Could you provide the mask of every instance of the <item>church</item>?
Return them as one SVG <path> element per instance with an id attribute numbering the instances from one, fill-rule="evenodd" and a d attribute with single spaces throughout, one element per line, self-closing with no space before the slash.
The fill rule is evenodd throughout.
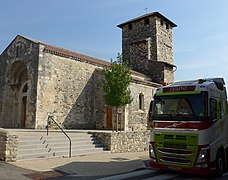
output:
<path id="1" fill-rule="evenodd" d="M 102 87 L 104 79 L 102 75 L 101 70 L 110 66 L 111 62 L 92 57 L 51 45 L 19 35 L 18 34 L 0 56 L 0 128 L 28 129 L 46 129 L 48 116 L 52 116 L 57 123 L 64 129 L 112 130 L 116 125 L 114 119 L 116 113 L 113 108 L 106 105 L 103 97 L 104 93 Z M 147 119 L 150 103 L 156 88 L 162 85 L 163 82 L 172 82 L 174 79 L 174 72 L 176 68 L 174 64 L 173 49 L 173 29 L 177 25 L 158 12 L 153 12 L 135 18 L 122 23 L 117 26 L 122 30 L 122 50 L 123 60 L 128 62 L 131 69 L 132 82 L 130 88 L 133 99 L 132 103 L 122 108 L 118 112 L 121 116 L 118 126 L 121 131 L 138 131 L 147 129 Z"/>

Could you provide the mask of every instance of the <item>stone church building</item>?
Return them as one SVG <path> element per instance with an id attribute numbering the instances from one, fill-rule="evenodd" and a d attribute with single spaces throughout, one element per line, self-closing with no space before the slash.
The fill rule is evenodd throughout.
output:
<path id="1" fill-rule="evenodd" d="M 103 98 L 102 84 L 104 79 L 101 73 L 102 69 L 110 66 L 110 62 L 74 52 L 37 41 L 18 35 L 0 55 L 0 128 L 44 129 L 47 124 L 47 119 L 49 115 L 53 116 L 60 126 L 66 129 L 88 129 L 107 130 L 113 128 L 114 110 L 106 105 Z M 175 68 L 173 54 L 173 34 L 172 29 L 177 26 L 171 21 L 158 12 L 155 12 L 141 16 L 118 25 L 122 30 L 122 49 L 123 59 L 129 63 L 133 79 L 130 87 L 133 99 L 132 103 L 121 109 L 121 121 L 118 127 L 124 131 L 147 130 L 147 116 L 150 103 L 152 99 L 155 88 L 159 87 L 163 82 L 172 82 L 174 79 L 174 74 Z"/>

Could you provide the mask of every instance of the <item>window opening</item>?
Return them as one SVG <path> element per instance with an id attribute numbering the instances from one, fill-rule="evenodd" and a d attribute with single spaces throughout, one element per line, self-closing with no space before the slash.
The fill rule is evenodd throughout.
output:
<path id="1" fill-rule="evenodd" d="M 143 93 L 140 93 L 139 96 L 139 108 L 140 110 L 144 110 L 144 97 Z"/>
<path id="2" fill-rule="evenodd" d="M 128 29 L 131 30 L 132 30 L 132 24 L 128 24 Z"/>
<path id="3" fill-rule="evenodd" d="M 148 18 L 144 20 L 144 25 L 148 25 L 150 21 L 149 22 L 149 18 Z"/>
<path id="4" fill-rule="evenodd" d="M 164 23 L 164 22 L 161 18 L 160 23 L 162 27 Z"/>

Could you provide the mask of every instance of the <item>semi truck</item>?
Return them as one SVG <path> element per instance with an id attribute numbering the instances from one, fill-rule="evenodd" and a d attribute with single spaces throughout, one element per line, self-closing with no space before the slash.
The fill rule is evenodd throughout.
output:
<path id="1" fill-rule="evenodd" d="M 155 92 L 154 99 L 151 103 L 149 113 L 150 135 L 149 149 L 150 161 L 150 166 L 161 169 L 172 170 L 204 175 L 209 175 L 213 174 L 217 177 L 221 177 L 228 165 L 228 114 L 227 97 L 224 78 L 208 78 L 206 79 L 202 79 L 174 82 L 174 83 L 159 87 Z"/>

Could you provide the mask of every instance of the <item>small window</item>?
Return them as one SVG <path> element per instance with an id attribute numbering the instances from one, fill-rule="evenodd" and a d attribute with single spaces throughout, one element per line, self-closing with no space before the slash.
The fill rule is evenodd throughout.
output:
<path id="1" fill-rule="evenodd" d="M 23 88 L 22 91 L 22 93 L 26 93 L 28 90 L 28 84 L 26 83 Z"/>
<path id="2" fill-rule="evenodd" d="M 144 20 L 144 25 L 148 25 L 150 21 L 149 22 L 149 18 L 148 18 Z"/>
<path id="3" fill-rule="evenodd" d="M 144 110 L 144 95 L 145 94 L 141 93 L 139 95 L 139 110 Z"/>
<path id="4" fill-rule="evenodd" d="M 164 22 L 161 18 L 160 23 L 162 27 L 164 23 Z"/>
<path id="5" fill-rule="evenodd" d="M 128 24 L 128 29 L 131 30 L 132 30 L 132 24 Z"/>
<path id="6" fill-rule="evenodd" d="M 19 56 L 19 47 L 17 45 L 16 50 L 16 58 L 20 57 Z"/>
<path id="7" fill-rule="evenodd" d="M 169 25 L 170 24 L 166 23 L 166 29 L 169 29 Z"/>

